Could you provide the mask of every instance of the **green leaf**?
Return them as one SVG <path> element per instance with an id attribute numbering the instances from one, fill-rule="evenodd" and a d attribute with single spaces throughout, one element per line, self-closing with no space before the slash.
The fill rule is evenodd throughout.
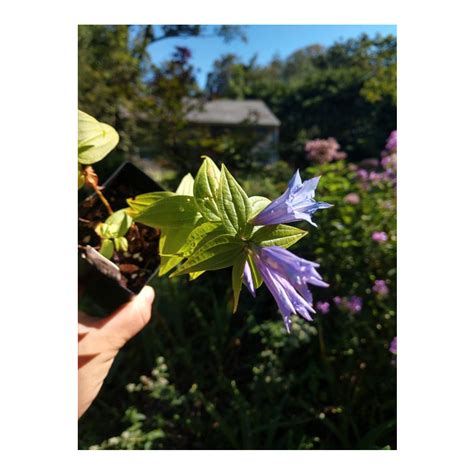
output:
<path id="1" fill-rule="evenodd" d="M 193 230 L 193 227 L 189 227 L 183 226 L 184 227 L 172 228 L 161 228 L 161 231 L 159 245 L 159 251 L 161 258 L 159 273 L 159 276 L 162 276 L 168 272 L 183 260 L 183 256 L 178 254 L 183 245 L 185 245 L 190 234 Z"/>
<path id="2" fill-rule="evenodd" d="M 130 206 L 126 211 L 130 216 L 134 218 L 146 210 L 147 208 L 163 199 L 174 195 L 174 193 L 167 191 L 160 191 L 158 192 L 152 192 L 138 195 L 133 198 L 129 198 L 126 200 L 128 205 Z"/>
<path id="3" fill-rule="evenodd" d="M 126 238 L 124 237 L 113 238 L 115 249 L 118 251 L 122 251 L 126 252 L 128 249 L 128 242 Z"/>
<path id="4" fill-rule="evenodd" d="M 238 234 L 242 235 L 246 229 L 247 222 L 251 213 L 251 204 L 246 194 L 224 165 L 223 164 L 220 179 L 218 193 L 218 205 L 219 215 L 227 231 L 233 234 Z"/>
<path id="5" fill-rule="evenodd" d="M 101 243 L 101 247 L 100 248 L 99 253 L 103 255 L 105 258 L 110 259 L 112 258 L 114 251 L 114 245 L 112 240 L 108 239 L 103 239 Z"/>
<path id="6" fill-rule="evenodd" d="M 205 157 L 203 162 L 196 176 L 194 184 L 194 195 L 198 207 L 202 215 L 209 221 L 220 221 L 218 206 L 217 202 L 219 183 L 221 172 L 210 157 Z"/>
<path id="7" fill-rule="evenodd" d="M 119 142 L 119 135 L 112 126 L 99 122 L 93 117 L 79 110 L 78 113 L 78 162 L 84 165 L 91 165 L 103 159 Z"/>
<path id="8" fill-rule="evenodd" d="M 263 280 L 257 268 L 252 256 L 250 254 L 247 259 L 251 272 L 251 274 L 255 289 L 257 289 L 262 285 L 263 281 Z"/>
<path id="9" fill-rule="evenodd" d="M 217 270 L 231 266 L 234 262 L 238 254 L 242 252 L 245 244 L 244 242 L 231 235 L 221 235 L 211 240 L 201 247 L 194 253 L 189 258 L 178 270 L 171 275 L 171 277 L 188 273 L 200 271 Z"/>
<path id="10" fill-rule="evenodd" d="M 251 241 L 263 247 L 270 246 L 279 246 L 284 248 L 288 248 L 306 235 L 309 232 L 287 225 L 280 224 L 274 225 L 264 226 L 258 229 L 251 237 Z"/>
<path id="11" fill-rule="evenodd" d="M 193 229 L 189 235 L 184 246 L 181 248 L 180 253 L 185 257 L 189 257 L 193 253 L 200 242 L 218 228 L 220 224 L 208 222 L 204 222 L 204 223 Z M 221 234 L 226 234 L 222 226 L 220 226 L 221 230 L 220 231 Z M 213 234 L 211 235 L 218 236 Z"/>
<path id="12" fill-rule="evenodd" d="M 183 260 L 183 256 L 161 256 L 160 259 L 160 264 L 158 276 L 163 276 L 175 267 Z"/>
<path id="13" fill-rule="evenodd" d="M 257 215 L 271 203 L 271 200 L 265 197 L 259 196 L 253 196 L 248 198 L 251 204 L 251 213 L 249 217 L 249 220 L 253 218 Z"/>
<path id="14" fill-rule="evenodd" d="M 176 191 L 177 196 L 178 195 L 182 195 L 193 196 L 194 179 L 190 173 L 188 173 L 188 174 L 184 176 L 179 185 Z"/>
<path id="15" fill-rule="evenodd" d="M 81 189 L 82 187 L 85 183 L 85 177 L 83 173 L 82 167 L 79 163 L 78 166 L 78 189 Z"/>
<path id="16" fill-rule="evenodd" d="M 189 273 L 189 280 L 191 281 L 196 279 L 200 276 L 206 272 L 204 271 L 199 271 L 197 272 L 193 272 Z"/>
<path id="17" fill-rule="evenodd" d="M 106 219 L 105 224 L 107 227 L 109 236 L 117 238 L 122 237 L 126 234 L 133 222 L 133 220 L 123 209 L 115 212 Z"/>
<path id="18" fill-rule="evenodd" d="M 235 313 L 237 309 L 242 285 L 244 268 L 246 262 L 247 254 L 245 251 L 238 255 L 234 262 L 232 273 L 232 284 L 234 299 L 233 309 L 233 313 Z"/>
<path id="19" fill-rule="evenodd" d="M 188 196 L 180 196 L 176 195 L 174 196 L 166 197 L 151 205 L 135 218 L 136 221 L 152 227 L 171 227 L 194 226 L 198 221 L 200 217 L 194 199 Z"/>

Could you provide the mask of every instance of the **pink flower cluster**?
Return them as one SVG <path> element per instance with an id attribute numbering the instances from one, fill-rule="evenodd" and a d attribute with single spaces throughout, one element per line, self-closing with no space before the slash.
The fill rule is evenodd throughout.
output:
<path id="1" fill-rule="evenodd" d="M 337 296 L 333 298 L 333 301 L 340 309 L 345 310 L 352 314 L 356 314 L 362 310 L 363 302 L 363 298 L 353 295 L 348 297 L 341 297 Z"/>
<path id="2" fill-rule="evenodd" d="M 318 139 L 307 142 L 305 146 L 305 150 L 307 154 L 307 158 L 312 161 L 319 163 L 325 163 L 345 159 L 348 155 L 340 150 L 340 146 L 336 139 L 331 137 L 327 139 Z"/>

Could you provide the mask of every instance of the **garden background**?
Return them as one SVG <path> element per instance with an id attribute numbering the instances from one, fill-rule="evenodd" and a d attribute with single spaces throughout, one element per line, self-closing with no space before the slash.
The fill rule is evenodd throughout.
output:
<path id="1" fill-rule="evenodd" d="M 262 66 L 255 58 L 245 62 L 235 54 L 217 58 L 204 88 L 198 85 L 192 61 L 193 51 L 181 45 L 163 63 L 153 63 L 149 49 L 172 39 L 216 35 L 224 41 L 239 42 L 245 37 L 245 27 L 159 26 L 79 26 L 79 108 L 116 128 L 121 138 L 118 149 L 95 167 L 102 181 L 125 159 L 143 164 L 165 188 L 173 189 L 185 172 L 196 173 L 202 153 L 229 167 L 249 193 L 277 198 L 297 167 L 305 178 L 322 175 L 317 197 L 335 206 L 314 216 L 319 226 L 293 248 L 299 256 L 319 262 L 322 275 L 331 287 L 314 291 L 318 315 L 312 324 L 295 317 L 293 333 L 287 335 L 275 303 L 266 289 L 259 291 L 256 300 L 243 290 L 239 311 L 232 316 L 230 278 L 224 271 L 211 272 L 191 284 L 185 277 L 155 279 L 156 298 L 152 323 L 119 354 L 98 398 L 79 422 L 79 448 L 83 449 L 396 449 L 396 200 L 396 62 L 396 37 L 362 35 L 327 47 L 313 44 Z M 190 127 L 184 109 L 189 98 L 198 99 L 262 99 L 281 122 L 277 162 L 255 152 L 249 136 L 228 131 L 216 135 L 211 129 Z"/>

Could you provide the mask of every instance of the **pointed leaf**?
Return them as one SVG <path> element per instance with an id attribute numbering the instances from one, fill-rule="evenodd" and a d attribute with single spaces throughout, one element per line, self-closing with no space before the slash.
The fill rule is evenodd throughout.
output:
<path id="1" fill-rule="evenodd" d="M 177 196 L 178 195 L 182 195 L 193 196 L 194 179 L 190 173 L 188 173 L 188 174 L 184 176 L 179 185 L 176 191 Z"/>
<path id="2" fill-rule="evenodd" d="M 251 241 L 263 247 L 270 246 L 279 246 L 285 248 L 289 247 L 305 236 L 308 232 L 294 227 L 282 224 L 265 226 L 264 226 L 257 230 L 251 237 Z"/>
<path id="3" fill-rule="evenodd" d="M 255 289 L 257 289 L 262 285 L 263 281 L 263 280 L 251 255 L 249 255 L 247 259 L 251 272 L 251 274 Z"/>
<path id="4" fill-rule="evenodd" d="M 180 196 L 176 195 L 164 198 L 153 204 L 135 218 L 136 221 L 154 228 L 169 227 L 195 226 L 200 217 L 193 198 L 188 196 Z"/>
<path id="5" fill-rule="evenodd" d="M 193 230 L 193 227 L 187 226 L 172 228 L 161 228 L 161 231 L 159 245 L 159 251 L 161 258 L 159 273 L 159 277 L 165 274 L 177 265 L 184 258 L 178 254 L 183 245 L 185 245 L 190 234 Z"/>
<path id="6" fill-rule="evenodd" d="M 204 239 L 211 234 L 216 238 L 217 234 L 213 233 L 220 225 L 217 223 L 205 222 L 192 230 L 187 239 L 180 252 L 184 257 L 188 257 L 194 252 L 196 248 L 201 242 Z M 226 233 L 223 227 L 221 226 L 221 235 Z"/>
<path id="7" fill-rule="evenodd" d="M 234 262 L 232 273 L 232 283 L 234 299 L 233 309 L 233 313 L 235 313 L 237 309 L 242 285 L 244 268 L 246 262 L 247 254 L 244 250 L 236 258 Z"/>
<path id="8" fill-rule="evenodd" d="M 193 272 L 201 271 L 216 270 L 228 267 L 232 265 L 236 257 L 243 249 L 245 243 L 231 235 L 221 235 L 211 240 L 194 252 L 184 264 L 174 273 L 170 276 L 175 276 Z"/>
<path id="9" fill-rule="evenodd" d="M 115 212 L 106 219 L 104 228 L 107 225 L 107 232 L 110 237 L 118 238 L 124 236 L 128 231 L 133 222 L 132 218 L 123 209 Z"/>
<path id="10" fill-rule="evenodd" d="M 249 220 L 257 215 L 265 208 L 271 203 L 271 200 L 265 197 L 259 196 L 253 196 L 248 198 L 251 204 L 251 213 L 249 217 Z"/>
<path id="11" fill-rule="evenodd" d="M 173 196 L 174 193 L 167 191 L 160 191 L 158 192 L 152 192 L 139 195 L 132 198 L 127 198 L 127 203 L 130 207 L 126 211 L 130 216 L 134 218 L 147 209 L 147 208 L 163 199 L 163 198 Z"/>
<path id="12" fill-rule="evenodd" d="M 114 251 L 114 245 L 112 240 L 108 239 L 103 239 L 101 243 L 101 247 L 100 248 L 99 253 L 103 255 L 105 258 L 110 259 L 112 258 Z"/>
<path id="13" fill-rule="evenodd" d="M 189 280 L 192 281 L 196 279 L 200 276 L 206 272 L 204 271 L 199 271 L 197 272 L 193 272 L 189 273 Z"/>
<path id="14" fill-rule="evenodd" d="M 223 164 L 221 174 L 218 192 L 218 208 L 221 219 L 225 228 L 232 234 L 236 233 L 242 235 L 246 227 L 247 222 L 251 213 L 251 204 L 246 194 L 224 165 Z"/>
<path id="15" fill-rule="evenodd" d="M 194 195 L 198 207 L 202 215 L 209 221 L 220 221 L 219 213 L 217 204 L 219 183 L 221 172 L 210 157 L 205 157 L 203 162 L 196 176 L 194 184 Z"/>
<path id="16" fill-rule="evenodd" d="M 126 238 L 124 237 L 113 238 L 115 249 L 118 251 L 122 251 L 126 252 L 128 249 L 128 242 Z"/>
<path id="17" fill-rule="evenodd" d="M 99 122 L 93 117 L 79 110 L 78 113 L 78 162 L 84 165 L 91 165 L 101 160 L 118 144 L 119 136 L 113 127 L 104 123 Z"/>

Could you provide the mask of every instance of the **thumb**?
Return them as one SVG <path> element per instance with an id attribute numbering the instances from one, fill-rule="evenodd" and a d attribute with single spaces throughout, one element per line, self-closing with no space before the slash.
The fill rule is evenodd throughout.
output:
<path id="1" fill-rule="evenodd" d="M 136 296 L 128 303 L 123 306 L 110 315 L 104 325 L 104 329 L 106 328 L 110 340 L 114 345 L 117 351 L 130 339 L 143 329 L 150 320 L 151 316 L 152 305 L 155 295 L 153 288 L 145 286 L 140 293 Z"/>

